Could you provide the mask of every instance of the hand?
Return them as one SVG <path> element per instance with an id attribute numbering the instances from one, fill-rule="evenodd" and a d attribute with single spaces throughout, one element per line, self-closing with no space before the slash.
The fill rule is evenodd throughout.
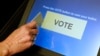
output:
<path id="1" fill-rule="evenodd" d="M 6 39 L 1 43 L 5 44 L 3 45 L 7 47 L 5 48 L 9 50 L 6 52 L 9 52 L 9 55 L 13 55 L 14 54 L 25 50 L 34 44 L 33 43 L 32 39 L 33 41 L 38 31 L 36 26 L 37 26 L 35 21 L 34 21 L 32 22 L 31 22 L 20 27 L 14 31 L 13 30 L 12 34 L 11 34 L 6 38 L 8 39 Z"/>

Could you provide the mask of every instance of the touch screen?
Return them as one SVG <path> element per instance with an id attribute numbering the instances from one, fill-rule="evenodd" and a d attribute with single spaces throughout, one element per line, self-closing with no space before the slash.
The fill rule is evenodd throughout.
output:
<path id="1" fill-rule="evenodd" d="M 31 11 L 27 20 L 27 22 L 33 21 L 33 20 L 37 21 L 38 25 L 38 28 L 39 32 L 37 36 L 35 41 L 35 45 L 39 46 L 46 49 L 51 50 L 51 51 L 59 53 L 66 56 L 97 56 L 98 50 L 99 50 L 100 42 L 100 7 L 97 5 L 100 5 L 100 1 L 98 0 L 36 0 L 34 5 L 31 10 Z"/>

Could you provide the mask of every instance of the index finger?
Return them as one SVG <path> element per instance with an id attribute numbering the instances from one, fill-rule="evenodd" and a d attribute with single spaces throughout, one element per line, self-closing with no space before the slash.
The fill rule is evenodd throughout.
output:
<path id="1" fill-rule="evenodd" d="M 37 28 L 37 25 L 36 21 L 32 21 L 30 22 L 26 25 L 30 28 Z"/>

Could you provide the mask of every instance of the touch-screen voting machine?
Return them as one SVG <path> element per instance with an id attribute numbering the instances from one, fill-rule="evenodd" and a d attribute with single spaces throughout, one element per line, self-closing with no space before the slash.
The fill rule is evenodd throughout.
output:
<path id="1" fill-rule="evenodd" d="M 26 23 L 30 22 L 34 20 L 37 21 L 38 25 L 38 28 L 39 32 L 37 36 L 36 35 L 35 45 L 36 45 L 42 48 L 42 49 L 46 49 L 52 52 L 58 53 L 60 56 L 60 54 L 66 56 L 97 56 L 100 44 L 100 7 L 97 5 L 100 5 L 100 1 L 98 0 L 35 0 L 33 4 L 32 3 L 30 8 L 26 8 L 28 9 L 27 15 L 22 17 L 26 18 L 24 22 Z"/>

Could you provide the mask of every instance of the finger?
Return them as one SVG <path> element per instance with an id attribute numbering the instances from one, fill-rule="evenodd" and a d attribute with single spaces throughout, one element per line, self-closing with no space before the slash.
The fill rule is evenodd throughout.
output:
<path id="1" fill-rule="evenodd" d="M 39 32 L 38 31 L 37 29 L 31 29 L 30 32 L 30 34 L 35 35 Z"/>
<path id="2" fill-rule="evenodd" d="M 37 28 L 37 25 L 36 21 L 32 21 L 30 22 L 26 25 L 30 28 Z"/>
<path id="3" fill-rule="evenodd" d="M 34 41 L 36 37 L 36 35 L 33 35 L 30 41 Z"/>
<path id="4" fill-rule="evenodd" d="M 31 35 L 30 41 L 33 41 L 35 39 L 36 35 Z"/>

